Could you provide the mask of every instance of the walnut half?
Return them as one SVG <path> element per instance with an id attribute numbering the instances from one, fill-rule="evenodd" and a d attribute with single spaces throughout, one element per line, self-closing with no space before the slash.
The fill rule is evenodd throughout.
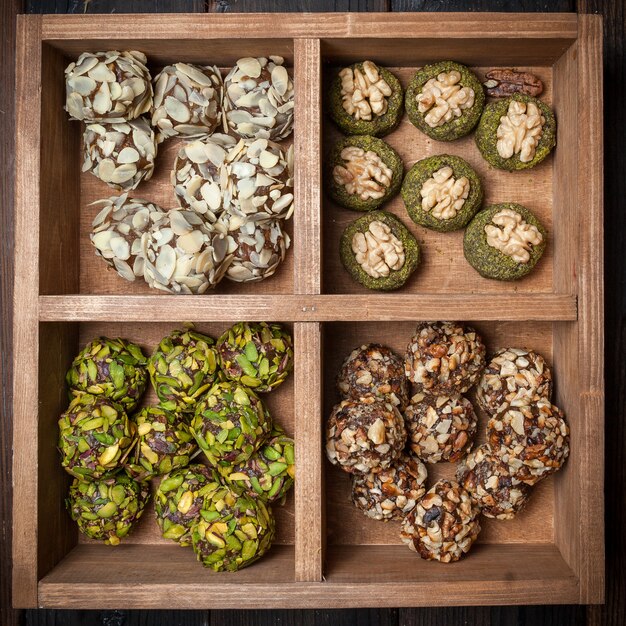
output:
<path id="1" fill-rule="evenodd" d="M 542 132 L 546 120 L 537 106 L 534 102 L 525 103 L 513 100 L 509 104 L 507 115 L 500 118 L 500 123 L 497 130 L 497 142 L 496 147 L 498 153 L 503 159 L 507 159 L 518 153 L 521 163 L 527 163 L 533 160 Z"/>
<path id="2" fill-rule="evenodd" d="M 389 276 L 390 272 L 400 270 L 405 262 L 404 246 L 401 240 L 395 236 L 388 225 L 377 220 L 371 222 L 368 229 L 365 233 L 359 232 L 355 233 L 352 240 L 352 249 L 359 264 L 366 273 L 373 278 L 377 278 Z"/>
<path id="3" fill-rule="evenodd" d="M 345 165 L 336 165 L 333 170 L 333 177 L 336 183 L 345 187 L 348 194 L 353 195 L 358 195 L 361 200 L 376 199 L 382 198 L 391 184 L 393 173 L 391 169 L 385 164 L 377 153 L 373 151 L 367 151 L 355 146 L 348 146 L 342 150 L 340 155 Z"/>
<path id="4" fill-rule="evenodd" d="M 461 74 L 456 69 L 449 72 L 442 72 L 435 78 L 429 79 L 422 88 L 421 92 L 417 95 L 418 109 L 420 113 L 426 113 L 424 120 L 432 128 L 441 126 L 454 118 L 462 115 L 463 110 L 471 108 L 474 104 L 475 94 L 473 89 L 469 87 L 464 87 L 460 84 Z"/>
<path id="5" fill-rule="evenodd" d="M 452 167 L 444 166 L 438 170 L 425 182 L 420 191 L 422 199 L 422 209 L 427 212 L 431 212 L 432 216 L 438 219 L 445 220 L 454 218 L 463 206 L 469 194 L 471 184 L 466 176 L 454 179 Z"/>
<path id="6" fill-rule="evenodd" d="M 388 107 L 387 99 L 392 93 L 391 87 L 380 75 L 378 67 L 372 61 L 364 61 L 361 70 L 357 67 L 353 68 L 347 67 L 340 71 L 342 105 L 345 111 L 357 120 L 371 121 L 373 117 L 384 115 Z"/>
<path id="7" fill-rule="evenodd" d="M 492 216 L 492 223 L 486 225 L 484 229 L 487 237 L 487 243 L 504 254 L 511 257 L 517 263 L 528 263 L 530 259 L 530 251 L 533 245 L 539 245 L 543 239 L 541 232 L 533 225 L 526 222 L 520 214 L 510 209 L 504 209 Z"/>

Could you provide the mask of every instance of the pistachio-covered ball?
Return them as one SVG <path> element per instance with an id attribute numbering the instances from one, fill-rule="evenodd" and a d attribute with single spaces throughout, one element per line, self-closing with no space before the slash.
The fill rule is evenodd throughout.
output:
<path id="1" fill-rule="evenodd" d="M 294 440 L 275 428 L 270 439 L 244 463 L 237 465 L 232 468 L 225 468 L 223 475 L 227 482 L 239 491 L 243 491 L 254 497 L 258 497 L 269 503 L 274 503 L 284 497 L 293 485 L 295 476 Z"/>
<path id="2" fill-rule="evenodd" d="M 100 540 L 109 545 L 117 545 L 129 532 L 142 515 L 150 496 L 148 483 L 139 483 L 122 473 L 92 482 L 86 482 L 76 478 L 70 488 L 66 504 L 72 518 L 78 525 L 80 531 L 91 539 Z"/>
<path id="3" fill-rule="evenodd" d="M 138 345 L 121 338 L 113 339 L 99 337 L 86 345 L 74 360 L 66 376 L 66 381 L 73 396 L 86 392 L 94 396 L 101 395 L 122 405 L 125 410 L 130 412 L 136 408 L 144 392 L 147 382 L 146 359 Z"/>
<path id="4" fill-rule="evenodd" d="M 164 409 L 185 412 L 194 412 L 198 401 L 203 397 L 215 381 L 217 373 L 217 353 L 214 346 L 214 340 L 208 336 L 193 330 L 177 330 L 161 340 L 148 362 L 148 370 L 151 382 Z"/>
<path id="5" fill-rule="evenodd" d="M 279 324 L 256 323 L 240 322 L 231 327 L 218 339 L 217 344 L 221 367 L 227 378 L 253 388 L 257 392 L 268 392 L 277 387 L 286 379 L 293 366 L 293 351 L 291 335 Z"/>
<path id="6" fill-rule="evenodd" d="M 270 508 L 260 499 L 237 493 L 227 487 L 222 486 L 209 497 L 205 498 L 198 523 L 193 526 L 192 533 L 193 548 L 199 561 L 205 566 L 216 571 L 236 571 L 253 563 L 269 550 L 275 534 L 275 521 Z"/>
<path id="7" fill-rule="evenodd" d="M 108 473 L 120 468 L 136 442 L 136 426 L 128 418 L 122 406 L 104 397 L 84 393 L 76 396 L 59 420 L 59 439 L 58 448 L 62 457 L 62 465 L 68 473 L 80 479 L 89 481 L 98 479 Z"/>
<path id="8" fill-rule="evenodd" d="M 271 431 L 272 424 L 269 412 L 255 393 L 246 387 L 233 382 L 219 382 L 212 387 L 206 396 L 197 406 L 195 415 L 191 424 L 191 430 L 198 444 L 212 465 L 226 466 L 245 462 L 264 442 Z"/>
<path id="9" fill-rule="evenodd" d="M 180 468 L 163 477 L 155 493 L 155 509 L 156 519 L 164 538 L 178 542 L 182 546 L 187 546 L 191 544 L 191 529 L 194 524 L 199 521 L 199 513 L 205 497 L 210 498 L 221 485 L 219 478 L 213 470 L 201 464 L 194 464 L 184 468 Z"/>
<path id="10" fill-rule="evenodd" d="M 193 453 L 198 447 L 182 414 L 169 411 L 159 407 L 146 407 L 133 417 L 133 421 L 137 424 L 138 443 L 125 464 L 125 469 L 128 474 L 135 479 L 141 481 L 147 480 L 153 476 L 162 475 L 178 468 L 187 466 Z"/>

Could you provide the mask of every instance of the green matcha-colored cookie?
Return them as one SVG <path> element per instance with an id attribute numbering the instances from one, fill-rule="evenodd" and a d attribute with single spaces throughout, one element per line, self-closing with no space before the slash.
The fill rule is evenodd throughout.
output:
<path id="1" fill-rule="evenodd" d="M 340 254 L 342 263 L 353 279 L 369 289 L 387 291 L 398 289 L 406 282 L 420 263 L 420 246 L 408 229 L 393 215 L 384 211 L 376 211 L 363 216 L 348 225 L 342 235 L 340 243 Z M 372 240 L 378 241 L 389 248 L 389 252 L 384 255 L 384 260 L 370 265 L 369 246 Z M 364 270 L 364 264 L 368 264 L 369 271 Z"/>
<path id="2" fill-rule="evenodd" d="M 510 97 L 490 103 L 485 107 L 476 132 L 475 141 L 482 155 L 488 163 L 497 168 L 510 171 L 515 171 L 531 168 L 543 161 L 556 144 L 556 123 L 554 115 L 551 109 L 541 101 L 535 98 L 521 94 L 516 94 Z M 498 152 L 498 130 L 501 124 L 512 124 L 511 120 L 503 122 L 508 116 L 509 108 L 513 102 L 520 103 L 524 109 L 530 104 L 534 104 L 540 111 L 544 119 L 539 140 L 534 149 L 534 154 L 531 159 L 524 162 L 521 159 L 523 152 L 518 149 L 522 146 L 514 146 L 512 155 L 505 158 Z M 512 133 L 517 125 L 527 124 L 526 111 L 522 112 L 518 111 L 512 115 L 515 123 L 511 129 Z M 511 143 L 508 150 L 511 152 Z"/>
<path id="3" fill-rule="evenodd" d="M 421 160 L 414 164 L 405 177 L 402 187 L 401 194 L 409 215 L 414 222 L 427 228 L 442 232 L 448 232 L 465 227 L 481 206 L 483 195 L 481 183 L 476 173 L 466 161 L 459 157 L 443 154 Z"/>
<path id="4" fill-rule="evenodd" d="M 450 61 L 445 61 L 425 66 L 416 72 L 407 89 L 405 99 L 405 107 L 410 121 L 419 129 L 431 138 L 441 141 L 452 141 L 468 134 L 477 124 L 483 109 L 485 98 L 482 85 L 472 71 L 460 64 Z M 421 112 L 418 97 L 422 100 L 422 110 Z"/>
<path id="5" fill-rule="evenodd" d="M 513 202 L 488 206 L 477 214 L 467 227 L 464 238 L 464 253 L 467 260 L 483 277 L 492 279 L 510 281 L 519 279 L 528 274 L 538 262 L 544 251 L 547 239 L 547 232 L 537 218 L 526 208 Z M 490 245 L 489 241 L 497 245 Z"/>
<path id="6" fill-rule="evenodd" d="M 363 135 L 344 138 L 333 146 L 328 162 L 327 175 L 329 193 L 333 200 L 346 208 L 358 211 L 368 211 L 376 209 L 397 194 L 402 183 L 403 169 L 402 161 L 397 152 L 382 140 L 372 136 Z M 377 171 L 372 175 L 372 164 L 376 165 Z M 372 151 L 378 158 L 371 156 Z M 376 163 L 378 159 L 383 163 Z"/>
<path id="7" fill-rule="evenodd" d="M 341 70 L 332 82 L 328 101 L 331 118 L 346 135 L 364 135 L 383 136 L 389 133 L 399 124 L 403 111 L 403 92 L 400 82 L 391 72 L 374 64 L 370 61 L 365 61 Z M 348 93 L 342 95 L 342 85 L 345 81 L 346 89 L 359 89 L 363 99 L 353 108 Z M 344 104 L 352 111 L 345 109 Z M 374 100 L 370 101 L 370 93 Z"/>

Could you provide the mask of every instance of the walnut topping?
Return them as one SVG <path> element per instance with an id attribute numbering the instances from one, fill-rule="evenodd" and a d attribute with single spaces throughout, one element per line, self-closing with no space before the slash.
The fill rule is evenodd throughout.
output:
<path id="1" fill-rule="evenodd" d="M 455 180 L 451 166 L 445 166 L 436 171 L 424 184 L 420 192 L 422 199 L 422 207 L 424 211 L 429 212 L 437 219 L 445 220 L 454 218 L 461 209 L 469 195 L 470 185 L 468 178 L 464 176 Z"/>
<path id="2" fill-rule="evenodd" d="M 526 222 L 520 214 L 510 209 L 504 209 L 492 216 L 492 223 L 486 225 L 484 229 L 487 236 L 487 243 L 504 254 L 511 257 L 516 263 L 528 263 L 530 259 L 530 251 L 533 245 L 539 245 L 543 239 L 542 235 L 536 226 Z"/>
<path id="3" fill-rule="evenodd" d="M 348 146 L 342 150 L 341 155 L 345 165 L 336 165 L 333 170 L 333 177 L 336 183 L 344 186 L 348 194 L 352 195 L 356 194 L 363 200 L 382 198 L 389 186 L 394 173 L 382 160 L 375 151 L 365 151 L 361 148 L 354 146 Z"/>
<path id="4" fill-rule="evenodd" d="M 376 278 L 388 276 L 392 270 L 397 271 L 403 267 L 405 261 L 404 246 L 401 240 L 394 235 L 388 225 L 380 221 L 372 221 L 369 225 L 369 229 L 365 233 L 359 232 L 355 233 L 352 240 L 352 249 L 360 266 L 369 276 Z"/>
<path id="5" fill-rule="evenodd" d="M 364 61 L 361 69 L 348 67 L 343 69 L 339 74 L 341 82 L 341 92 L 343 107 L 346 112 L 357 120 L 371 120 L 373 116 L 380 116 L 386 113 L 388 106 L 387 98 L 392 94 L 392 90 L 388 83 L 380 76 L 378 67 L 372 61 Z"/>
<path id="6" fill-rule="evenodd" d="M 526 103 L 513 100 L 509 104 L 507 115 L 500 118 L 500 123 L 497 130 L 497 142 L 496 147 L 498 153 L 503 159 L 507 159 L 518 153 L 521 163 L 527 163 L 533 160 L 537 146 L 541 137 L 545 118 L 535 103 L 531 102 Z"/>
<path id="7" fill-rule="evenodd" d="M 417 95 L 418 109 L 420 113 L 427 113 L 424 119 L 431 128 L 441 126 L 456 117 L 460 117 L 465 109 L 471 108 L 474 103 L 475 94 L 473 89 L 469 87 L 464 87 L 460 84 L 461 76 L 460 72 L 453 70 L 449 72 L 442 72 L 435 78 L 429 79 L 422 88 L 421 92 Z"/>

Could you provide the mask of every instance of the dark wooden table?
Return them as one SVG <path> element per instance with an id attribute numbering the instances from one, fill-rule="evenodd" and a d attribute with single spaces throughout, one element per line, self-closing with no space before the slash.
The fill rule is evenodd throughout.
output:
<path id="1" fill-rule="evenodd" d="M 626 8 L 624 0 L 252 0 L 2 0 L 2 43 L 0 93 L 0 164 L 2 171 L 0 217 L 0 301 L 2 309 L 0 335 L 0 373 L 2 384 L 0 466 L 0 510 L 1 532 L 0 561 L 0 626 L 19 624 L 45 625 L 168 626 L 268 625 L 273 624 L 306 626 L 310 625 L 453 626 L 462 625 L 571 626 L 604 624 L 618 626 L 626 625 L 626 493 L 625 486 L 626 410 L 626 266 L 622 245 L 626 234 L 626 124 L 624 120 L 626 73 L 624 46 Z M 607 550 L 606 605 L 599 607 L 569 606 L 447 608 L 431 609 L 276 611 L 19 611 L 11 610 L 11 480 L 11 352 L 13 240 L 12 212 L 13 146 L 14 119 L 13 108 L 15 14 L 20 12 L 43 13 L 105 13 L 116 12 L 231 12 L 278 11 L 554 11 L 604 14 L 605 145 L 606 317 L 606 520 L 598 519 L 598 524 L 606 523 Z"/>

